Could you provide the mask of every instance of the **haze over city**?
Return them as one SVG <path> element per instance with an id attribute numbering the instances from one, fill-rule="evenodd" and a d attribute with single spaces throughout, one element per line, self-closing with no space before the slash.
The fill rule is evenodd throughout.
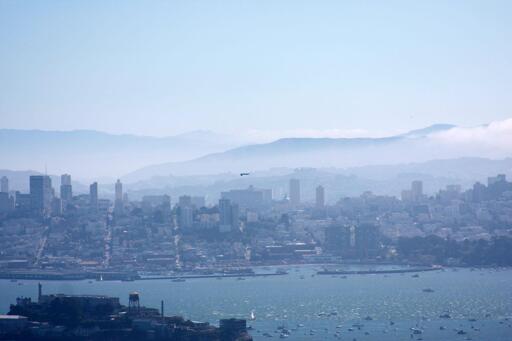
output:
<path id="1" fill-rule="evenodd" d="M 0 340 L 54 340 L 261 341 L 266 339 L 396 341 L 480 340 L 507 341 L 512 340 L 512 96 L 512 2 L 503 0 L 429 1 L 231 1 L 27 1 L 5 0 L 0 1 Z"/>

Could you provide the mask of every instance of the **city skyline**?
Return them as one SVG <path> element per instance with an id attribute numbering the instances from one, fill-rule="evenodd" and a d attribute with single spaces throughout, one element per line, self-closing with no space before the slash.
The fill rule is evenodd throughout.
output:
<path id="1" fill-rule="evenodd" d="M 259 341 L 273 339 L 338 341 L 453 340 L 511 341 L 512 335 L 512 75 L 512 0 L 411 1 L 407 0 L 322 0 L 198 1 L 0 0 L 0 340 L 52 340 Z"/>

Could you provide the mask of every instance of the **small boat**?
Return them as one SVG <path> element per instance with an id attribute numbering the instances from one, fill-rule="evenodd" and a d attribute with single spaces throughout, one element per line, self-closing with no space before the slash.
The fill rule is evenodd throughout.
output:
<path id="1" fill-rule="evenodd" d="M 434 290 L 430 288 L 426 288 L 422 290 L 423 292 L 428 293 L 433 293 L 434 291 Z"/>
<path id="2" fill-rule="evenodd" d="M 250 314 L 250 318 L 248 319 L 252 320 L 255 320 L 256 318 L 254 312 L 254 310 L 252 310 Z"/>
<path id="3" fill-rule="evenodd" d="M 289 334 L 283 332 L 283 333 L 280 334 L 280 338 L 288 338 L 289 336 Z"/>
<path id="4" fill-rule="evenodd" d="M 182 278 L 176 278 L 171 281 L 175 282 L 185 282 L 186 280 Z"/>
<path id="5" fill-rule="evenodd" d="M 423 331 L 421 329 L 415 328 L 411 328 L 412 334 L 416 334 L 417 335 L 422 334 Z"/>

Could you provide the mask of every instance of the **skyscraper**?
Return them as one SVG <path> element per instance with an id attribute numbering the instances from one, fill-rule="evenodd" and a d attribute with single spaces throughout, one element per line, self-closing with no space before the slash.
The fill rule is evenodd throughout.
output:
<path id="1" fill-rule="evenodd" d="M 181 196 L 180 196 L 178 200 L 178 205 L 179 207 L 192 206 L 192 200 L 191 196 L 185 195 Z"/>
<path id="2" fill-rule="evenodd" d="M 63 174 L 61 176 L 60 197 L 64 205 L 72 200 L 72 193 L 71 176 L 68 174 Z"/>
<path id="3" fill-rule="evenodd" d="M 121 179 L 118 179 L 115 184 L 115 200 L 118 201 L 122 201 L 123 199 L 123 186 L 120 180 Z"/>
<path id="4" fill-rule="evenodd" d="M 418 180 L 414 180 L 411 185 L 411 189 L 412 199 L 415 201 L 419 201 L 423 195 L 423 185 L 422 181 Z"/>
<path id="5" fill-rule="evenodd" d="M 0 214 L 5 213 L 7 213 L 10 209 L 10 201 L 9 194 L 6 192 L 2 192 L 4 191 L 0 192 Z"/>
<path id="6" fill-rule="evenodd" d="M 290 203 L 295 206 L 300 204 L 300 181 L 297 179 L 291 179 L 289 183 L 289 191 Z"/>
<path id="7" fill-rule="evenodd" d="M 235 230 L 239 228 L 240 212 L 239 205 L 235 203 L 232 203 L 231 206 L 231 227 L 234 231 Z"/>
<path id="8" fill-rule="evenodd" d="M 53 197 L 52 201 L 51 202 L 51 214 L 54 216 L 58 216 L 62 214 L 63 210 L 63 201 L 61 198 Z"/>
<path id="9" fill-rule="evenodd" d="M 504 174 L 498 174 L 497 176 L 493 177 L 488 177 L 488 186 L 494 185 L 494 184 L 502 182 L 506 182 L 506 175 Z"/>
<path id="10" fill-rule="evenodd" d="M 178 217 L 179 227 L 182 228 L 188 228 L 192 227 L 193 223 L 193 207 L 191 206 L 180 206 L 179 209 L 179 213 Z"/>
<path id="11" fill-rule="evenodd" d="M 193 224 L 193 207 L 191 197 L 187 195 L 184 195 L 179 197 L 178 202 L 178 210 L 179 208 L 178 220 L 180 228 L 190 228 Z"/>
<path id="12" fill-rule="evenodd" d="M 220 199 L 218 204 L 220 217 L 220 225 L 230 225 L 231 223 L 231 215 L 230 211 L 231 205 L 231 201 L 228 199 Z"/>
<path id="13" fill-rule="evenodd" d="M 237 189 L 224 192 L 221 193 L 221 197 L 224 199 L 229 199 L 233 203 L 238 204 L 240 209 L 244 211 L 248 209 L 255 210 L 259 210 L 263 209 L 267 207 L 271 204 L 272 200 L 272 191 L 269 189 L 257 189 L 250 185 L 248 189 Z"/>
<path id="14" fill-rule="evenodd" d="M 122 214 L 124 206 L 123 203 L 123 188 L 122 184 L 119 179 L 118 179 L 115 184 L 115 196 L 114 209 L 114 213 L 118 215 Z"/>
<path id="15" fill-rule="evenodd" d="M 218 204 L 220 217 L 219 228 L 220 232 L 228 232 L 232 230 L 237 228 L 239 224 L 239 208 L 237 204 L 232 204 L 230 199 L 220 199 Z"/>
<path id="16" fill-rule="evenodd" d="M 7 177 L 5 176 L 3 176 L 0 180 L 0 192 L 8 193 L 9 191 L 9 181 Z"/>
<path id="17" fill-rule="evenodd" d="M 51 177 L 44 175 L 38 175 L 36 176 L 30 176 L 30 187 L 31 205 L 31 209 L 39 213 L 48 213 L 51 208 L 52 194 Z"/>
<path id="18" fill-rule="evenodd" d="M 98 207 L 98 186 L 97 182 L 95 182 L 91 184 L 89 188 L 89 198 L 90 208 L 93 212 L 97 211 Z"/>
<path id="19" fill-rule="evenodd" d="M 320 185 L 316 188 L 316 207 L 319 209 L 324 208 L 325 204 L 325 194 L 324 187 Z"/>

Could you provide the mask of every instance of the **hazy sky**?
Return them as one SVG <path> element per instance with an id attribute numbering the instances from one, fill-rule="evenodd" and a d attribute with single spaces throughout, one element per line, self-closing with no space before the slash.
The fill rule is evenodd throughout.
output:
<path id="1" fill-rule="evenodd" d="M 95 129 L 109 132 L 154 135 L 168 135 L 199 129 L 230 133 L 240 131 L 341 130 L 397 131 L 443 122 L 469 126 L 512 117 L 512 1 L 274 1 L 36 1 L 2 0 L 0 4 L 0 128 L 75 129 Z"/>

